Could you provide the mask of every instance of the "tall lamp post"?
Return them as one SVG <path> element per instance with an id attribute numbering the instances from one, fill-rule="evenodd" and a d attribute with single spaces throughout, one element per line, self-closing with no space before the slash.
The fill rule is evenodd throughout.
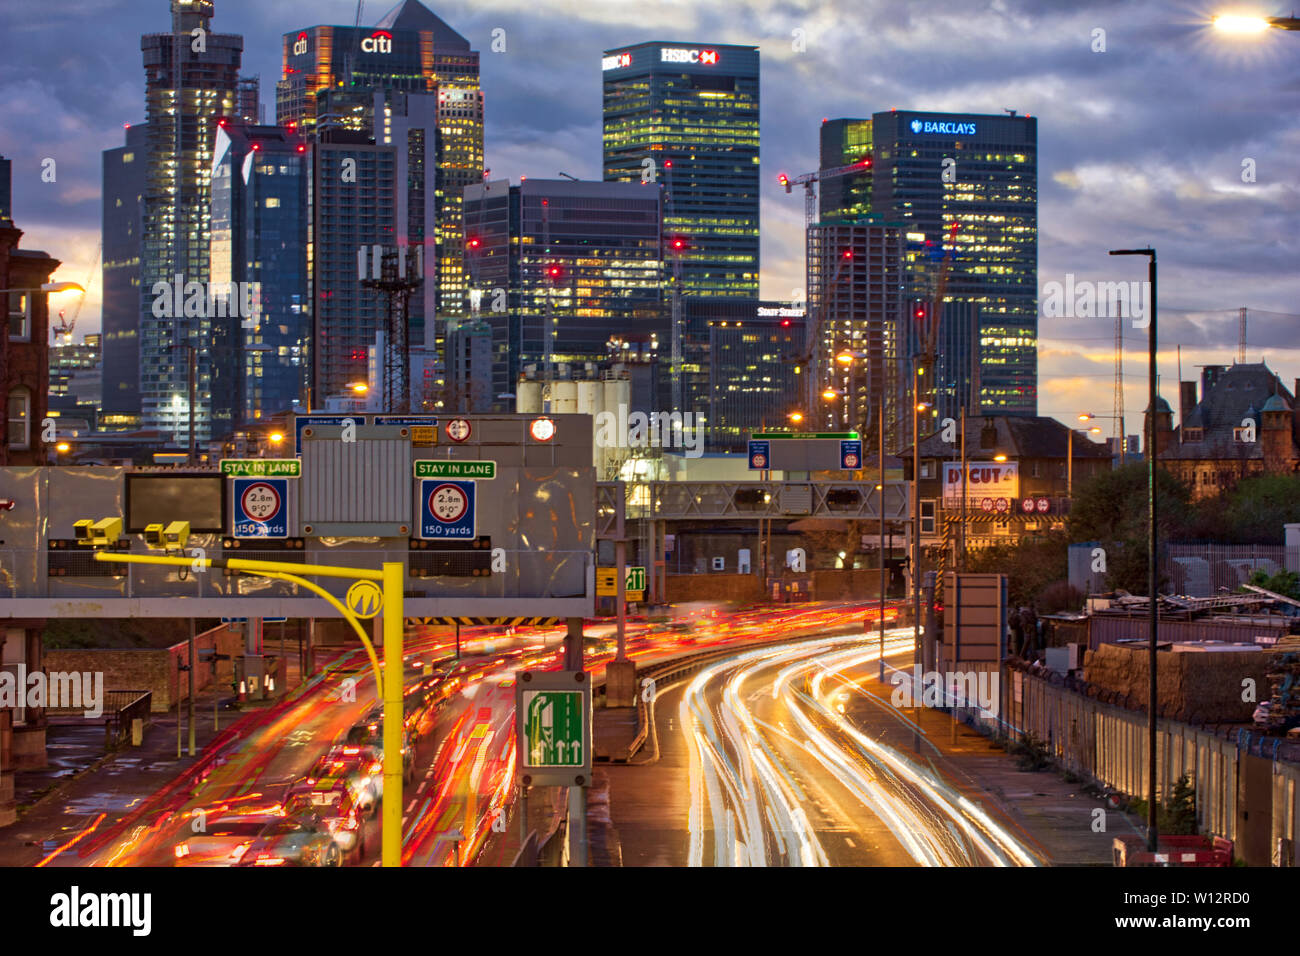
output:
<path id="1" fill-rule="evenodd" d="M 1144 256 L 1148 258 L 1150 302 L 1148 373 L 1148 407 L 1146 432 L 1148 475 L 1148 511 L 1149 670 L 1148 719 L 1148 849 L 1154 852 L 1157 847 L 1158 836 L 1156 810 L 1157 800 L 1157 640 L 1158 618 L 1157 589 L 1157 531 L 1156 476 L 1158 453 L 1156 441 L 1157 364 L 1157 257 L 1155 249 L 1149 248 L 1110 250 L 1109 255 Z"/>

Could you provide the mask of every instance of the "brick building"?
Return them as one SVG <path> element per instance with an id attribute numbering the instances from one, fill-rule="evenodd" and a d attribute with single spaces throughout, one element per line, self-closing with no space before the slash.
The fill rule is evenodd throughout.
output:
<path id="1" fill-rule="evenodd" d="M 61 263 L 40 251 L 18 249 L 22 233 L 9 218 L 0 219 L 0 287 L 8 318 L 0 327 L 0 386 L 5 396 L 6 428 L 0 447 L 0 467 L 44 464 L 47 453 L 41 439 L 49 388 L 47 295 L 39 291 Z M 16 767 L 45 765 L 45 720 L 40 710 L 6 708 L 0 712 L 0 826 L 14 820 L 13 771 Z M 8 619 L 0 630 L 0 668 L 15 669 L 20 663 L 30 671 L 41 666 L 41 620 Z M 0 209 L 9 210 L 9 196 L 0 199 Z"/>
<path id="2" fill-rule="evenodd" d="M 922 547 L 938 549 L 955 558 L 964 522 L 966 549 L 973 550 L 1062 527 L 1073 488 L 1113 466 L 1110 448 L 1091 440 L 1082 430 L 1073 430 L 1052 418 L 1040 416 L 971 416 L 966 419 L 965 445 L 968 470 L 965 492 L 967 501 L 963 520 L 961 470 L 962 440 L 959 427 L 933 433 L 921 441 L 919 487 Z M 912 463 L 910 448 L 900 453 L 909 477 Z"/>
<path id="3" fill-rule="evenodd" d="M 1180 382 L 1178 427 L 1173 425 L 1173 411 L 1165 400 L 1157 399 L 1156 445 L 1162 467 L 1189 485 L 1194 500 L 1215 496 L 1246 477 L 1264 474 L 1290 474 L 1300 471 L 1300 413 L 1296 407 L 1295 393 L 1286 388 L 1279 377 L 1263 363 L 1242 363 L 1229 366 L 1204 366 L 1199 385 L 1194 381 Z M 1300 380 L 1296 381 L 1296 391 L 1300 393 Z"/>
<path id="4" fill-rule="evenodd" d="M 0 225 L 0 289 L 6 290 L 7 321 L 0 332 L 0 380 L 6 400 L 6 438 L 0 445 L 0 465 L 31 465 L 45 463 L 46 451 L 41 442 L 41 423 L 46 415 L 49 388 L 48 345 L 48 300 L 40 290 L 61 263 L 43 252 L 18 249 L 22 231 L 14 226 L 12 220 L 1 220 Z"/>

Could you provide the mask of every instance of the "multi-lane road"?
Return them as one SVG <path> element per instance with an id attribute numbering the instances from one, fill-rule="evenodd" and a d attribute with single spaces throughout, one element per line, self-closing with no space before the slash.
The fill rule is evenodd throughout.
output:
<path id="1" fill-rule="evenodd" d="M 961 865 L 1033 866 L 1041 862 L 1025 835 L 995 810 L 971 798 L 959 780 L 940 771 L 923 745 L 921 755 L 909 750 L 918 735 L 908 716 L 894 708 L 879 684 L 870 684 L 880 665 L 877 643 L 850 634 L 741 652 L 706 667 L 688 681 L 661 694 L 655 706 L 657 758 L 645 766 L 612 769 L 614 812 L 625 862 L 692 866 Z M 886 654 L 890 667 L 911 663 L 911 630 L 887 631 Z"/>
<path id="2" fill-rule="evenodd" d="M 211 824 L 275 810 L 287 789 L 377 704 L 373 678 L 363 651 L 344 652 L 285 701 L 270 710 L 250 712 L 210 747 L 197 773 L 191 768 L 145 799 L 116 802 L 110 777 L 94 808 L 71 812 L 59 840 L 40 862 L 49 866 L 115 866 L 168 865 L 176 859 L 177 847 Z M 407 686 L 423 681 L 430 666 L 438 665 L 444 698 L 416 743 L 413 779 L 404 790 L 403 862 L 407 865 L 461 865 L 475 861 L 491 842 L 496 851 L 482 862 L 503 862 L 501 832 L 514 832 L 514 673 L 522 669 L 559 667 L 562 630 L 532 631 L 515 636 L 484 628 L 465 636 L 461 662 L 451 662 L 447 637 L 420 629 L 407 636 Z M 846 626 L 845 614 L 860 621 L 864 607 L 772 608 L 740 613 L 704 609 L 670 626 L 630 625 L 627 654 L 639 664 L 732 645 L 739 650 L 754 642 Z M 611 626 L 587 628 L 586 666 L 598 676 L 614 652 Z M 361 842 L 365 852 L 348 862 L 373 864 L 379 852 L 378 818 L 365 822 Z"/>

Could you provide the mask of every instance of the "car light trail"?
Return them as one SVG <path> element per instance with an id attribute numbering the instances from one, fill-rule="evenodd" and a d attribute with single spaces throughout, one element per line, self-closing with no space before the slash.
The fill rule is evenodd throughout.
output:
<path id="1" fill-rule="evenodd" d="M 914 862 L 928 867 L 978 864 L 1034 866 L 1039 861 L 1013 834 L 940 776 L 937 771 L 862 733 L 845 715 L 844 701 L 852 692 L 886 706 L 849 673 L 880 658 L 880 649 L 854 634 L 744 652 L 705 667 L 690 681 L 678 713 L 688 746 L 690 802 L 688 864 L 703 865 L 711 830 L 714 865 L 828 865 L 827 855 L 805 812 L 808 797 L 799 781 L 815 765 L 883 823 Z M 749 704 L 762 696 L 787 709 L 793 723 L 792 731 L 757 718 Z M 887 630 L 886 655 L 911 649 L 911 629 Z M 770 681 L 756 697 L 744 690 Z"/>

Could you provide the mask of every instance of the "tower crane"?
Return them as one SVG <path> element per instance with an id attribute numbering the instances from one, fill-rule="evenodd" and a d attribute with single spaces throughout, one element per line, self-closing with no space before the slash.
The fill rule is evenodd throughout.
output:
<path id="1" fill-rule="evenodd" d="M 933 390 L 937 384 L 933 371 L 937 350 L 937 335 L 942 313 L 942 308 L 952 264 L 956 249 L 956 240 L 960 223 L 954 221 L 949 229 L 939 269 L 936 277 L 933 295 L 929 303 L 918 303 L 914 309 L 913 316 L 919 326 L 917 340 L 920 348 L 915 360 L 920 370 L 930 369 L 931 373 L 924 383 L 926 393 L 933 408 Z"/>
<path id="2" fill-rule="evenodd" d="M 81 309 L 86 297 L 87 292 L 83 291 L 73 310 L 73 314 L 70 320 L 65 317 L 64 311 L 59 311 L 59 323 L 51 330 L 56 337 L 62 335 L 70 342 Z M 94 261 L 82 286 L 84 290 L 88 290 L 101 260 L 103 244 L 102 240 L 98 245 Z"/>
<path id="3" fill-rule="evenodd" d="M 817 196 L 814 184 L 828 179 L 860 172 L 872 168 L 873 162 L 871 157 L 867 156 L 862 160 L 852 164 L 820 170 L 799 176 L 792 179 L 783 174 L 778 177 L 778 181 L 789 195 L 795 185 L 803 185 L 805 192 L 805 226 L 813 225 L 817 218 Z"/>

